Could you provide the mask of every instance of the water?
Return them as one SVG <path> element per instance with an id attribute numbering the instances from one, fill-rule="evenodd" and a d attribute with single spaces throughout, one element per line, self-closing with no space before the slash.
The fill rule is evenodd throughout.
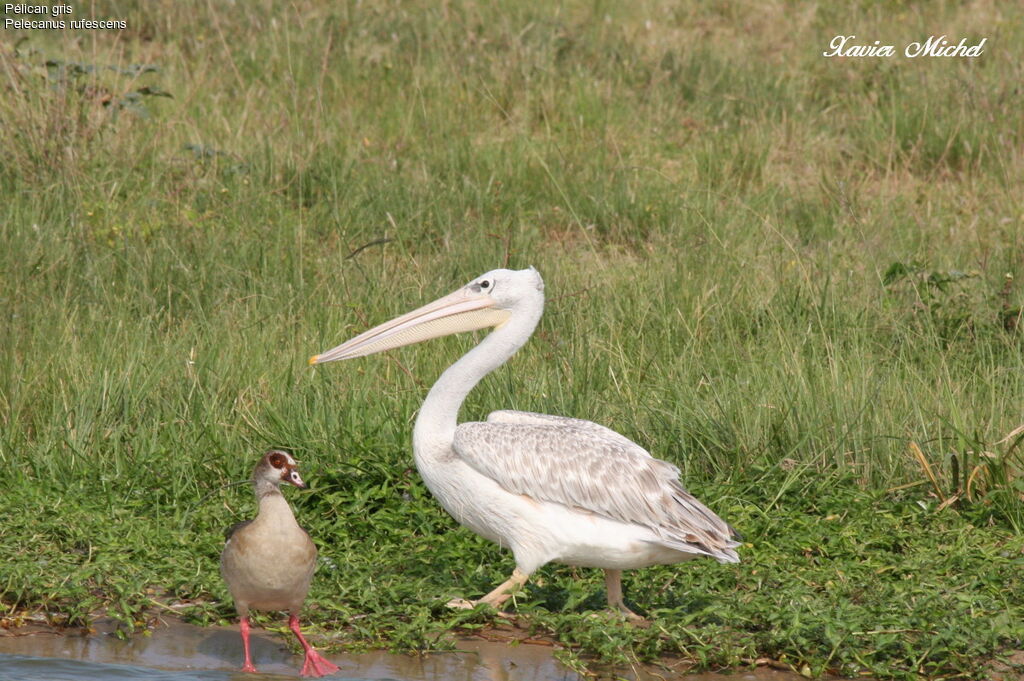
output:
<path id="1" fill-rule="evenodd" d="M 67 659 L 36 657 L 17 655 L 0 655 L 0 681 L 139 681 L 143 679 L 151 681 L 227 681 L 285 679 L 290 677 L 273 674 L 263 674 L 255 675 L 238 672 L 206 670 L 177 671 L 161 670 L 139 666 L 106 664 Z M 344 681 L 338 675 L 330 678 Z"/>
<path id="2" fill-rule="evenodd" d="M 0 630 L 0 681 L 260 681 L 298 678 L 302 657 L 290 653 L 279 635 L 255 629 L 252 638 L 252 657 L 261 674 L 248 674 L 238 671 L 242 661 L 241 639 L 236 627 L 196 627 L 170 619 L 147 635 L 137 635 L 126 641 L 112 635 L 113 622 L 97 622 L 97 632 L 89 635 L 61 635 L 48 631 Z M 339 673 L 326 678 L 335 681 L 587 681 L 555 660 L 551 646 L 468 640 L 458 641 L 459 652 L 405 655 L 376 652 L 353 654 L 327 654 L 328 658 L 340 667 Z M 613 677 L 644 681 L 676 679 L 691 681 L 800 681 L 799 675 L 764 669 L 738 672 L 732 675 L 703 674 L 683 676 L 660 670 L 636 670 L 619 670 Z"/>
<path id="3" fill-rule="evenodd" d="M 284 644 L 285 638 L 274 633 L 254 629 L 251 641 L 253 659 L 260 675 L 238 672 L 242 659 L 241 639 L 236 627 L 195 627 L 172 619 L 145 635 L 136 635 L 125 641 L 113 636 L 114 623 L 99 621 L 93 635 L 61 635 L 46 631 L 14 630 L 5 634 L 0 629 L 0 681 L 143 681 L 247 681 L 297 678 L 303 658 L 290 652 Z M 529 645 L 513 646 L 483 641 L 464 641 L 458 645 L 467 652 L 417 655 L 399 655 L 380 652 L 326 655 L 341 669 L 331 680 L 418 681 L 585 681 L 581 677 L 554 660 L 549 647 Z"/>

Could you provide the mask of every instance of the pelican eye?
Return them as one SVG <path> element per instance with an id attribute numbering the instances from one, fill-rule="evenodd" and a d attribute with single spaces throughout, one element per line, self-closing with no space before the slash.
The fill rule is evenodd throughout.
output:
<path id="1" fill-rule="evenodd" d="M 482 280 L 484 281 L 481 281 L 479 285 L 480 285 L 481 289 L 488 289 L 491 285 L 490 281 L 486 280 Z"/>

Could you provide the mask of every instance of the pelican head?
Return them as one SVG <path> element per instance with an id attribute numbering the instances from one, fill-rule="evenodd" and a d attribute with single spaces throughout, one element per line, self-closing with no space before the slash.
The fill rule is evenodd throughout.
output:
<path id="1" fill-rule="evenodd" d="M 439 337 L 462 332 L 502 326 L 518 313 L 532 317 L 531 331 L 543 308 L 544 284 L 537 270 L 532 267 L 524 270 L 495 269 L 479 276 L 450 294 L 365 332 L 340 345 L 310 358 L 310 365 L 369 355 Z"/>

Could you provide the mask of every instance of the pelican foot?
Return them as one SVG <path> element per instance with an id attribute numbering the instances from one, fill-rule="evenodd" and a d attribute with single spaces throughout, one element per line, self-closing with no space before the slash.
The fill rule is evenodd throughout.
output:
<path id="1" fill-rule="evenodd" d="M 613 614 L 617 614 L 625 618 L 630 623 L 636 626 L 645 628 L 650 626 L 650 621 L 634 612 L 623 604 L 619 604 L 617 610 L 611 611 Z"/>
<path id="2" fill-rule="evenodd" d="M 483 599 L 474 601 L 461 598 L 454 598 L 446 603 L 446 607 L 456 610 L 471 610 L 482 604 L 489 606 L 496 616 L 502 618 L 511 619 L 515 616 L 500 610 L 500 604 L 498 606 Z"/>
<path id="3" fill-rule="evenodd" d="M 510 578 L 477 601 L 462 599 L 453 599 L 447 603 L 448 607 L 455 609 L 472 609 L 481 604 L 489 605 L 501 616 L 508 616 L 501 612 L 501 606 L 511 597 L 513 592 L 522 587 L 528 579 L 528 574 L 520 571 L 517 566 Z"/>
<path id="4" fill-rule="evenodd" d="M 626 620 L 635 625 L 640 626 L 649 626 L 646 620 L 642 617 L 634 612 L 626 606 L 623 599 L 622 580 L 622 571 L 618 569 L 605 568 L 605 579 L 607 594 L 608 612 L 623 616 Z"/>
<path id="5" fill-rule="evenodd" d="M 446 607 L 452 609 L 471 610 L 475 608 L 479 601 L 472 601 L 462 598 L 454 598 L 446 603 Z"/>
<path id="6" fill-rule="evenodd" d="M 613 606 L 597 612 L 593 612 L 589 615 L 594 618 L 617 619 L 623 619 L 631 625 L 641 628 L 647 628 L 651 626 L 651 622 L 642 616 L 634 612 L 623 605 L 624 606 Z"/>

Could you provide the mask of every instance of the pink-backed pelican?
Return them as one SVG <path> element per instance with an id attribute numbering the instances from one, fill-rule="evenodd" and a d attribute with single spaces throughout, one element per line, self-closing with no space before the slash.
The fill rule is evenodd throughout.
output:
<path id="1" fill-rule="evenodd" d="M 472 607 L 481 602 L 498 608 L 535 570 L 549 562 L 604 569 L 609 607 L 637 619 L 622 601 L 621 570 L 685 561 L 703 555 L 725 563 L 739 562 L 737 532 L 682 487 L 677 466 L 652 457 L 645 449 L 610 429 L 587 420 L 508 410 L 491 412 L 486 422 L 457 423 L 458 412 L 466 396 L 483 377 L 503 364 L 527 342 L 543 313 L 545 284 L 534 268 L 518 271 L 499 269 L 483 274 L 451 294 L 365 332 L 336 347 L 311 358 L 310 365 L 359 357 L 455 333 L 493 327 L 493 331 L 442 374 L 428 393 L 414 425 L 413 446 L 416 465 L 430 491 L 460 524 L 512 551 L 517 565 L 510 578 L 477 601 L 452 600 L 452 607 Z"/>

